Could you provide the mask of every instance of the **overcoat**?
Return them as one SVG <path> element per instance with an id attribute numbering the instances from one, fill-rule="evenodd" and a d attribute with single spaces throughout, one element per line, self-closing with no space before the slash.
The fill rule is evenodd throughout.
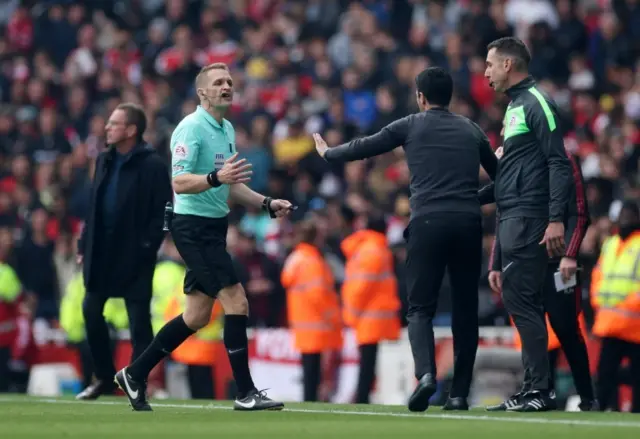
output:
<path id="1" fill-rule="evenodd" d="M 139 143 L 125 159 L 120 170 L 116 192 L 115 225 L 108 234 L 102 223 L 102 202 L 110 173 L 114 163 L 116 151 L 112 148 L 97 157 L 95 175 L 91 191 L 89 212 L 78 245 L 78 254 L 83 255 L 83 272 L 85 286 L 88 292 L 114 297 L 142 299 L 150 298 L 152 294 L 152 280 L 157 258 L 157 253 L 164 237 L 163 224 L 165 205 L 173 196 L 168 166 L 151 146 Z"/>

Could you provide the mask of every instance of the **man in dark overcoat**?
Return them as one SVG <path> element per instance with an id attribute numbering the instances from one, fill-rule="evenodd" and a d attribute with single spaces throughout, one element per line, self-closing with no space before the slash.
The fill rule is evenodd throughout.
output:
<path id="1" fill-rule="evenodd" d="M 88 216 L 78 246 L 78 262 L 83 264 L 83 274 L 86 291 L 83 309 L 87 338 L 94 364 L 96 380 L 78 395 L 76 399 L 93 400 L 104 394 L 111 394 L 115 389 L 113 378 L 116 372 L 111 351 L 109 330 L 103 315 L 105 303 L 109 298 L 124 298 L 128 315 L 132 346 L 132 361 L 142 353 L 153 339 L 150 309 L 152 294 L 152 282 L 158 251 L 164 237 L 163 224 L 165 204 L 173 199 L 170 176 L 166 163 L 151 146 L 144 143 L 143 136 L 147 124 L 144 110 L 135 104 L 125 103 L 119 105 L 110 116 L 105 128 L 108 149 L 97 157 Z"/>

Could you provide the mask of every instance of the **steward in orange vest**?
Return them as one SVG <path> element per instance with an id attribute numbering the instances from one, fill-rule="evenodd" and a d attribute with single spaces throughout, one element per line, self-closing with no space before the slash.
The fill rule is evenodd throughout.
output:
<path id="1" fill-rule="evenodd" d="M 619 220 L 619 234 L 610 237 L 604 242 L 599 259 L 592 276 L 591 301 L 595 313 L 595 320 L 592 330 L 593 334 L 602 338 L 598 370 L 597 394 L 602 410 L 616 407 L 616 403 L 612 400 L 618 383 L 619 372 L 623 357 L 630 359 L 630 373 L 633 396 L 631 411 L 640 414 L 640 210 L 635 202 L 625 202 L 621 210 Z"/>
<path id="2" fill-rule="evenodd" d="M 384 340 L 397 340 L 400 335 L 401 324 L 399 314 L 401 304 L 398 294 L 397 281 L 394 272 L 394 256 L 388 247 L 385 234 L 386 226 L 384 218 L 375 216 L 367 219 L 366 229 L 358 231 L 347 237 L 341 244 L 342 251 L 346 258 L 345 277 L 342 287 L 343 317 L 345 324 L 355 330 L 360 356 L 359 379 L 355 403 L 369 403 L 369 396 L 375 377 L 378 343 Z"/>
<path id="3" fill-rule="evenodd" d="M 302 355 L 304 390 L 304 401 L 317 401 L 321 375 L 321 354 L 342 349 L 342 321 L 338 296 L 335 290 L 334 277 L 320 250 L 324 238 L 320 236 L 314 222 L 306 221 L 297 225 L 296 236 L 297 245 L 285 261 L 281 277 L 282 284 L 286 291 L 288 324 L 294 338 L 295 347 Z"/>

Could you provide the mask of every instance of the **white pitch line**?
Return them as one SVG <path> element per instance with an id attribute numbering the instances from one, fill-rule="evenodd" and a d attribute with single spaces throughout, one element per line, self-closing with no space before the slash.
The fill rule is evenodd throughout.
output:
<path id="1" fill-rule="evenodd" d="M 484 415 L 475 416 L 469 415 L 439 414 L 425 413 L 419 414 L 365 411 L 305 409 L 291 408 L 285 408 L 283 412 L 318 414 L 327 414 L 394 417 L 401 418 L 424 418 L 450 420 L 485 421 L 506 422 L 528 424 L 547 424 L 581 426 L 595 427 L 634 428 L 640 429 L 640 422 L 616 421 L 610 421 L 555 419 L 536 417 L 527 418 L 523 417 L 492 416 Z M 127 404 L 123 399 L 123 403 L 112 401 L 93 401 L 89 402 L 46 398 L 30 398 L 20 399 L 0 397 L 0 402 L 11 403 L 26 401 L 55 404 L 76 404 L 99 405 L 120 405 L 127 408 Z M 152 402 L 153 407 L 208 410 L 232 410 L 232 407 L 212 404 L 205 405 L 187 404 L 176 404 L 157 402 Z"/>

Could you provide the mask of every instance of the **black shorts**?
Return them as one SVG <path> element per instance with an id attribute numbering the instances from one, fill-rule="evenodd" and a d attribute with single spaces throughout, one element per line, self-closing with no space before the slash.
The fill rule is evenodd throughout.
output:
<path id="1" fill-rule="evenodd" d="M 187 267 L 184 282 L 184 293 L 188 294 L 193 291 L 200 291 L 214 299 L 221 289 L 237 284 L 238 280 L 231 257 L 226 249 L 226 240 L 228 225 L 228 218 L 211 218 L 189 215 L 175 214 L 172 221 L 171 232 L 175 245 Z"/>

